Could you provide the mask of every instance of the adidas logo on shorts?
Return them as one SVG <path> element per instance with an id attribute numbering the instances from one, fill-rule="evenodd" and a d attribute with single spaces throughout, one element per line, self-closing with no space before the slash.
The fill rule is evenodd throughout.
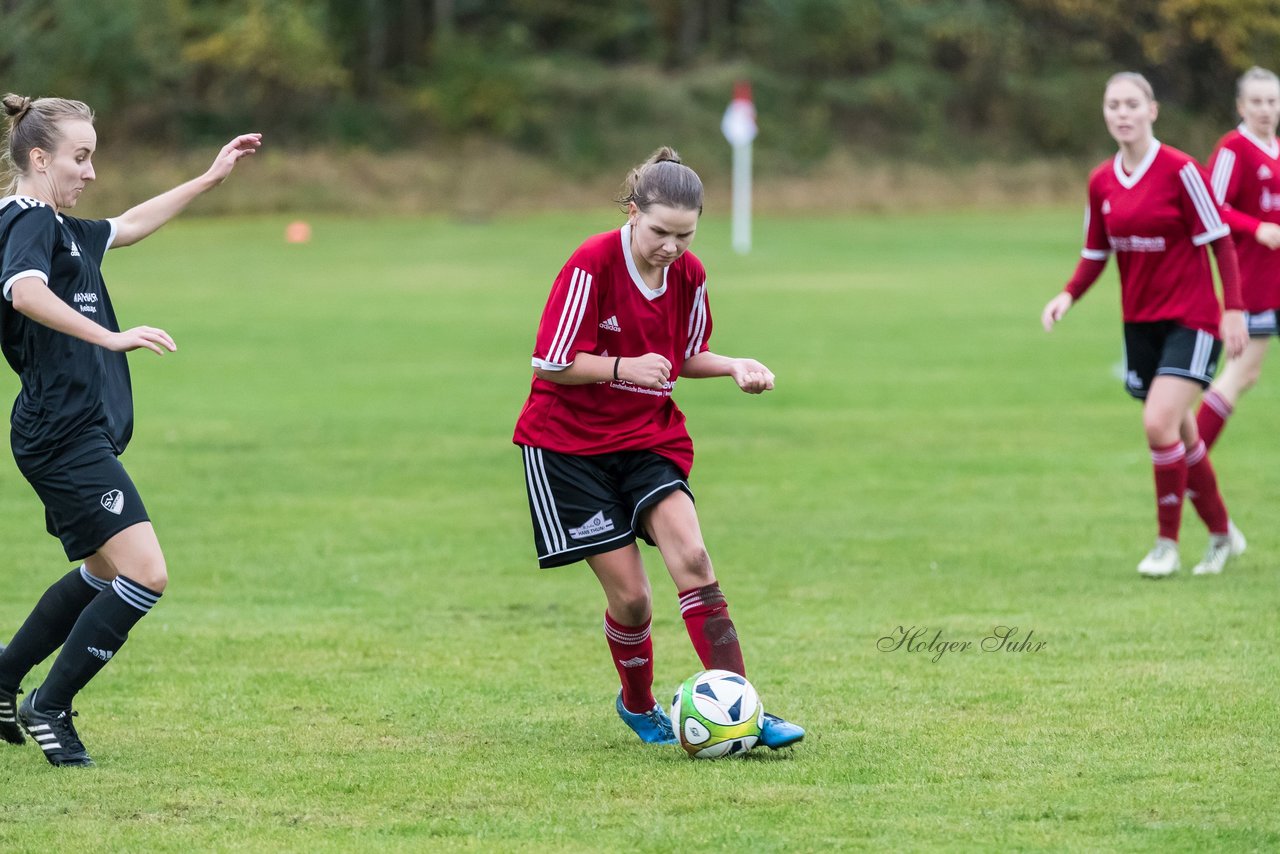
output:
<path id="1" fill-rule="evenodd" d="M 124 495 L 120 490 L 116 489 L 108 492 L 101 497 L 100 502 L 103 508 L 116 515 L 120 515 L 123 509 L 124 503 Z"/>

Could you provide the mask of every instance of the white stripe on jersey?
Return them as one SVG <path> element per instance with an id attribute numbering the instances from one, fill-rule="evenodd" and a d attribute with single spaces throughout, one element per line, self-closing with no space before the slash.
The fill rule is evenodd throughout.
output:
<path id="1" fill-rule="evenodd" d="M 1225 199 L 1236 160 L 1235 152 L 1227 148 L 1222 148 L 1215 163 L 1211 177 L 1212 186 L 1215 198 L 1220 205 L 1225 203 Z"/>
<path id="2" fill-rule="evenodd" d="M 1081 256 L 1089 260 L 1106 261 L 1110 255 L 1110 248 L 1100 250 L 1096 249 L 1092 249 L 1086 246 L 1082 251 Z M 1084 210 L 1084 236 L 1087 243 L 1092 217 L 1091 205 L 1086 204 Z"/>
<path id="3" fill-rule="evenodd" d="M 700 352 L 704 340 L 706 329 L 706 315 L 705 298 L 706 283 L 704 282 L 695 293 L 695 305 L 690 315 L 687 333 L 687 345 L 684 358 L 688 359 Z"/>
<path id="4" fill-rule="evenodd" d="M 524 446 L 522 450 L 524 455 L 527 485 L 536 520 L 544 543 L 550 555 L 566 550 L 568 544 L 566 535 L 560 522 L 546 474 L 540 449 Z"/>
<path id="5" fill-rule="evenodd" d="M 546 361 L 556 364 L 567 365 L 572 361 L 567 357 L 572 344 L 576 337 L 586 308 L 590 290 L 592 276 L 579 268 L 575 267 L 562 313 L 556 333 L 548 350 Z"/>
<path id="6" fill-rule="evenodd" d="M 6 196 L 0 199 L 0 209 L 11 203 L 15 203 L 22 209 L 30 209 L 36 207 L 48 207 L 45 203 L 32 197 L 17 195 Z"/>
<path id="7" fill-rule="evenodd" d="M 36 278 L 48 285 L 48 277 L 46 273 L 40 270 L 30 269 L 16 274 L 3 283 L 3 298 L 12 302 L 11 290 L 16 281 L 28 277 Z"/>
<path id="8" fill-rule="evenodd" d="M 1229 234 L 1229 229 L 1221 220 L 1218 209 L 1205 184 L 1197 166 L 1193 163 L 1188 163 L 1179 170 L 1179 175 L 1205 229 L 1204 233 L 1193 236 L 1193 243 L 1199 247 Z"/>

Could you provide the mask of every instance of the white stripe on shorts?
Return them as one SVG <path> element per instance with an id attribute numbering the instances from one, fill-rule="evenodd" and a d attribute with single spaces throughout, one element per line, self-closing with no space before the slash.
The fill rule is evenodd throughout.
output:
<path id="1" fill-rule="evenodd" d="M 567 536 L 559 519 L 550 485 L 547 478 L 541 449 L 526 446 L 522 447 L 525 463 L 527 485 L 536 520 L 549 555 L 565 551 L 568 545 Z"/>
<path id="2" fill-rule="evenodd" d="M 1195 347 L 1190 367 L 1191 372 L 1198 377 L 1208 379 L 1209 362 L 1211 357 L 1214 343 L 1213 336 L 1202 330 L 1197 330 Z"/>

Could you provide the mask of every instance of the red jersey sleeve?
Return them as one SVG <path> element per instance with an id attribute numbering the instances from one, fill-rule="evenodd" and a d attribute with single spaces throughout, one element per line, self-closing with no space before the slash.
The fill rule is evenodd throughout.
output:
<path id="1" fill-rule="evenodd" d="M 575 254 L 560 272 L 553 286 L 541 319 L 533 353 L 532 366 L 557 372 L 570 366 L 579 352 L 591 352 L 595 348 L 598 331 L 598 290 L 593 272 L 583 266 L 591 267 L 580 252 Z"/>
<path id="2" fill-rule="evenodd" d="M 1111 252 L 1110 244 L 1106 232 L 1102 209 L 1103 199 L 1095 179 L 1089 182 L 1089 195 L 1084 216 L 1084 247 L 1081 254 L 1083 258 L 1092 261 L 1106 261 Z"/>
<path id="3" fill-rule="evenodd" d="M 1225 145 L 1220 145 L 1215 151 L 1210 161 L 1210 185 L 1215 199 L 1221 207 L 1222 217 L 1233 231 L 1253 236 L 1260 224 L 1260 220 L 1236 208 L 1241 186 L 1241 171 L 1238 167 L 1238 158 L 1234 150 Z"/>
<path id="4" fill-rule="evenodd" d="M 1189 159 L 1178 171 L 1184 191 L 1181 201 L 1184 214 L 1191 229 L 1193 245 L 1202 246 L 1230 234 L 1230 229 L 1223 220 L 1217 200 L 1210 194 L 1204 174 L 1199 164 Z"/>

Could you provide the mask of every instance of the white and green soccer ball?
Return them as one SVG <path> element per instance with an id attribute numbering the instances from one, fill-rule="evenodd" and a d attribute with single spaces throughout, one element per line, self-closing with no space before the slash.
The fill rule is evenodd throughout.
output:
<path id="1" fill-rule="evenodd" d="M 670 716 L 680 744 L 691 757 L 706 759 L 745 754 L 757 744 L 761 732 L 764 710 L 756 690 L 744 677 L 726 670 L 709 670 L 698 673 L 684 681 L 675 693 Z"/>

